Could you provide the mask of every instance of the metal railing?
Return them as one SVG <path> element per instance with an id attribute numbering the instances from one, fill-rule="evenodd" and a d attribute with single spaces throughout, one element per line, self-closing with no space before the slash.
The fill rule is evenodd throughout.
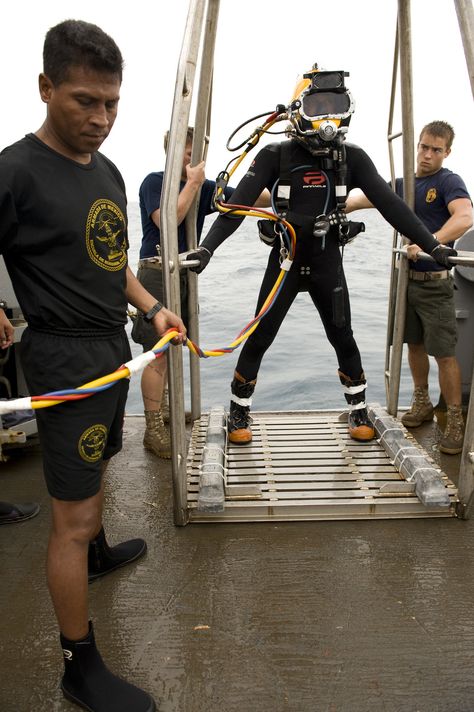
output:
<path id="1" fill-rule="evenodd" d="M 413 209 L 414 203 L 414 147 L 412 61 L 410 7 L 410 0 L 399 0 L 388 130 L 388 143 L 392 185 L 395 181 L 395 174 L 392 141 L 402 136 L 403 142 L 403 165 L 404 199 Z M 388 414 L 397 416 L 399 393 L 408 278 L 408 262 L 406 258 L 406 249 L 396 249 L 397 232 L 394 236 L 388 315 L 385 368 L 385 379 Z M 474 489 L 474 371 L 471 380 L 471 391 L 465 429 L 464 444 L 459 474 L 458 489 L 459 502 L 458 515 L 463 518 L 468 518 L 472 506 Z M 474 14 L 471 0 L 454 0 L 473 94 L 474 96 Z M 402 132 L 393 133 L 393 119 L 396 91 L 398 63 L 400 65 L 401 83 Z M 451 259 L 452 264 L 474 265 L 472 258 L 465 256 Z"/>
<path id="2" fill-rule="evenodd" d="M 176 312 L 180 313 L 177 225 L 177 206 L 184 150 L 197 68 L 200 61 L 198 97 L 194 124 L 195 130 L 192 157 L 193 166 L 205 157 L 210 130 L 213 59 L 220 0 L 190 0 L 188 15 L 178 67 L 161 207 L 162 221 L 162 265 L 167 306 Z M 399 0 L 388 133 L 389 150 L 392 181 L 395 181 L 392 140 L 403 137 L 403 172 L 405 200 L 414 207 L 414 144 L 412 66 L 410 0 Z M 385 374 L 388 413 L 397 415 L 399 394 L 408 273 L 407 262 L 396 248 L 397 238 L 396 232 L 394 237 L 388 320 Z M 170 425 L 172 433 L 172 460 L 175 524 L 182 525 L 188 522 L 186 460 L 187 452 L 185 426 L 182 348 L 168 349 L 169 383 L 171 404 Z M 474 462 L 473 445 L 474 439 L 473 386 L 472 388 L 459 478 L 460 516 L 467 517 L 474 490 Z M 473 10 L 471 0 L 455 0 L 473 94 L 474 90 Z M 199 342 L 197 275 L 188 272 L 190 336 L 194 341 Z M 192 358 L 190 368 L 192 417 L 199 417 L 201 408 L 199 360 Z M 398 63 L 401 75 L 402 132 L 393 133 L 393 121 Z M 192 250 L 196 245 L 196 202 L 186 219 L 188 249 Z"/>
<path id="3" fill-rule="evenodd" d="M 210 111 L 213 58 L 219 6 L 219 0 L 190 0 L 182 47 L 178 65 L 165 169 L 161 207 L 162 238 L 161 243 L 163 279 L 167 306 L 176 313 L 180 313 L 180 304 L 177 208 L 186 138 L 197 72 L 199 79 L 197 95 L 197 106 L 194 121 L 194 135 L 191 161 L 193 166 L 205 158 L 210 124 Z M 188 522 L 186 461 L 187 453 L 182 347 L 167 350 L 170 403 L 170 427 L 172 435 L 172 462 L 175 524 L 184 525 Z M 194 341 L 199 343 L 198 300 L 196 275 L 188 271 L 189 299 L 189 336 Z M 190 367 L 192 418 L 200 417 L 200 371 L 198 359 L 191 358 Z M 198 201 L 198 195 L 186 219 L 186 230 L 189 250 L 197 245 L 196 228 L 196 213 Z"/>

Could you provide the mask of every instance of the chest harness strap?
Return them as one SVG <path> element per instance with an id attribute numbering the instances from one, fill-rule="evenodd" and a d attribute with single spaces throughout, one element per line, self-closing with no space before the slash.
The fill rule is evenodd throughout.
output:
<path id="1" fill-rule="evenodd" d="M 272 196 L 275 211 L 278 215 L 296 226 L 311 229 L 314 236 L 322 239 L 322 246 L 324 250 L 326 236 L 331 228 L 337 227 L 339 243 L 342 247 L 350 242 L 361 232 L 365 231 L 364 223 L 349 221 L 344 211 L 347 195 L 347 174 L 346 149 L 344 145 L 336 147 L 329 147 L 321 149 L 317 167 L 325 175 L 327 187 L 327 194 L 323 213 L 315 217 L 290 210 L 291 186 L 291 174 L 297 170 L 308 168 L 315 168 L 314 164 L 302 165 L 291 168 L 291 155 L 292 141 L 286 141 L 281 144 L 280 155 L 280 175 L 272 191 Z M 266 224 L 269 221 L 259 221 L 258 225 L 261 240 L 272 247 L 279 232 L 278 227 L 275 223 Z M 336 206 L 332 211 L 326 212 L 332 194 L 335 198 Z M 326 171 L 333 169 L 334 175 L 334 185 L 332 186 Z"/>

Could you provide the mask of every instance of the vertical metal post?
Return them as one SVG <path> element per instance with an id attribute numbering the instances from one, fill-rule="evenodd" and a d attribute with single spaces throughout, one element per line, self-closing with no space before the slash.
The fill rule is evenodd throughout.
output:
<path id="1" fill-rule="evenodd" d="M 214 53 L 220 0 L 209 0 L 205 25 L 200 70 L 200 74 L 194 128 L 194 136 L 191 162 L 194 166 L 206 157 L 210 131 L 212 78 L 213 74 Z M 188 301 L 189 333 L 190 337 L 195 343 L 199 343 L 198 288 L 198 276 L 189 270 L 187 274 L 188 284 Z M 201 416 L 200 363 L 198 358 L 191 357 L 190 364 L 191 399 L 191 408 L 193 420 Z M 187 250 L 195 249 L 197 245 L 197 234 L 196 229 L 200 190 L 186 216 Z"/>
<path id="2" fill-rule="evenodd" d="M 177 210 L 180 183 L 195 73 L 202 33 L 205 0 L 191 0 L 189 9 L 178 67 L 170 130 L 170 135 L 165 166 L 163 190 L 161 203 L 163 271 L 166 303 L 172 311 L 180 313 L 179 264 Z M 170 409 L 170 425 L 172 440 L 172 466 L 174 501 L 174 520 L 176 525 L 184 525 L 188 522 L 186 468 L 187 450 L 185 421 L 182 348 L 171 346 L 168 352 L 169 392 L 172 405 Z"/>
<path id="3" fill-rule="evenodd" d="M 414 205 L 414 142 L 413 109 L 412 56 L 411 39 L 410 0 L 399 0 L 398 11 L 398 28 L 400 67 L 400 78 L 402 111 L 403 171 L 404 199 L 412 209 Z M 403 336 L 406 306 L 406 295 L 408 276 L 407 262 L 403 259 L 399 264 L 399 270 L 397 292 L 397 307 L 393 330 L 393 340 L 387 410 L 391 415 L 396 416 L 398 408 L 398 404 L 403 343 Z"/>
<path id="4" fill-rule="evenodd" d="M 458 495 L 460 500 L 459 515 L 465 519 L 469 517 L 472 504 L 474 488 L 474 368 L 471 380 L 471 387 L 468 411 L 466 422 L 463 451 L 461 460 L 458 484 Z M 455 4 L 471 86 L 471 90 L 474 97 L 474 12 L 471 0 L 455 0 Z"/>
<path id="5" fill-rule="evenodd" d="M 463 450 L 461 460 L 458 484 L 458 495 L 460 502 L 460 507 L 458 507 L 458 513 L 461 518 L 465 519 L 469 518 L 472 503 L 474 488 L 474 367 L 471 382 L 471 386 L 468 412 L 466 421 Z"/>
<path id="6" fill-rule="evenodd" d="M 472 0 L 454 0 L 459 24 L 470 81 L 471 89 L 474 97 L 474 13 Z"/>
<path id="7" fill-rule="evenodd" d="M 394 371 L 391 360 L 395 319 L 396 318 L 397 298 L 398 270 L 400 261 L 396 253 L 392 251 L 389 292 L 389 298 L 387 318 L 386 344 L 384 377 L 387 408 L 388 412 L 392 412 L 390 400 L 390 386 L 392 379 L 397 377 Z M 397 78 L 399 58 L 399 42 L 398 19 L 397 19 L 395 37 L 392 76 L 391 93 L 387 134 L 391 182 L 392 186 L 395 186 L 396 175 L 393 150 L 393 141 L 401 136 L 401 132 L 393 133 L 393 124 L 397 84 Z M 397 244 L 398 231 L 393 231 L 392 247 L 395 248 Z"/>

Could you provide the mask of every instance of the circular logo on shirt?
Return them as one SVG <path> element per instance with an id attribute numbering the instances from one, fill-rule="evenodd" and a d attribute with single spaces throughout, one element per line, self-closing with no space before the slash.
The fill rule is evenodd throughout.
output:
<path id="1" fill-rule="evenodd" d="M 93 262 L 100 267 L 109 271 L 118 271 L 126 265 L 127 257 L 126 225 L 123 213 L 115 203 L 105 199 L 99 199 L 93 204 L 89 212 L 86 228 L 86 241 L 88 253 Z"/>
<path id="2" fill-rule="evenodd" d="M 91 426 L 83 432 L 79 440 L 78 447 L 79 453 L 82 459 L 88 462 L 96 462 L 102 457 L 105 447 L 107 435 L 107 427 L 101 424 L 96 424 Z"/>
<path id="3" fill-rule="evenodd" d="M 435 201 L 437 196 L 437 193 L 436 188 L 432 188 L 427 191 L 425 199 L 427 203 L 431 203 Z"/>

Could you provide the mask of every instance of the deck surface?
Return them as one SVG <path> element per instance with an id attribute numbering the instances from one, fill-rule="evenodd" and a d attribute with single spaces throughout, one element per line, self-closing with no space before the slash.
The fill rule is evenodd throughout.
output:
<path id="1" fill-rule="evenodd" d="M 111 669 L 153 693 L 160 712 L 471 712 L 474 708 L 474 519 L 438 518 L 279 522 L 174 525 L 170 465 L 142 449 L 143 417 L 126 417 L 125 448 L 108 466 L 104 522 L 111 543 L 142 535 L 149 545 L 146 557 L 90 585 L 90 611 L 100 648 Z M 42 479 L 40 450 L 27 449 L 12 453 L 9 462 L 0 465 L 1 499 L 41 502 L 40 516 L 18 525 L 0 527 L 0 712 L 71 712 L 77 708 L 63 699 L 59 686 L 62 664 L 57 628 L 46 585 L 44 567 L 50 518 L 49 500 Z M 454 481 L 460 457 L 441 456 L 435 451 L 437 435 L 430 434 L 426 445 Z"/>

